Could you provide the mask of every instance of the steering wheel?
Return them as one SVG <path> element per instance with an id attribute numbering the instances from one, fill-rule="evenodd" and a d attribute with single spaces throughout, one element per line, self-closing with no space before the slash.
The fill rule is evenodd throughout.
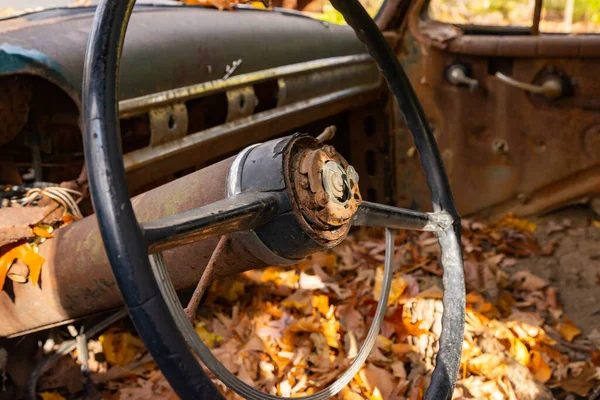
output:
<path id="1" fill-rule="evenodd" d="M 248 147 L 236 156 L 219 164 L 228 168 L 227 179 L 223 184 L 228 197 L 184 213 L 141 224 L 137 221 L 128 193 L 122 156 L 118 112 L 118 87 L 119 63 L 126 30 L 135 0 L 102 0 L 97 9 L 87 48 L 83 84 L 84 145 L 91 194 L 105 249 L 129 314 L 145 344 L 172 387 L 181 398 L 223 398 L 198 362 L 197 357 L 224 383 L 241 396 L 251 399 L 280 399 L 276 396 L 260 392 L 238 379 L 221 364 L 198 337 L 180 303 L 169 277 L 161 251 L 212 237 L 221 237 L 213 255 L 217 256 L 231 247 L 241 256 L 257 260 L 256 265 L 291 264 L 317 250 L 335 246 L 345 238 L 351 226 L 377 226 L 386 228 L 385 280 L 374 320 L 363 346 L 349 368 L 328 388 L 302 399 L 327 399 L 339 392 L 361 367 L 373 346 L 385 313 L 392 273 L 393 251 L 393 229 L 429 230 L 436 233 L 442 251 L 443 281 L 444 286 L 442 327 L 436 364 L 425 399 L 451 399 L 458 372 L 463 338 L 465 295 L 459 218 L 436 143 L 421 106 L 396 56 L 373 21 L 357 0 L 330 0 L 334 7 L 343 15 L 378 65 L 399 105 L 415 143 L 431 194 L 434 212 L 426 213 L 362 201 L 356 172 L 335 150 L 306 135 L 295 135 Z M 207 270 L 214 268 L 214 256 L 207 266 L 201 281 L 210 279 Z"/>

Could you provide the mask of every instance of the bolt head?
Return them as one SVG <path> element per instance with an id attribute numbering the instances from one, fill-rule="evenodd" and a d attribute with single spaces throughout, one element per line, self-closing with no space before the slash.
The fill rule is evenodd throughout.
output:
<path id="1" fill-rule="evenodd" d="M 300 175 L 299 182 L 300 187 L 304 189 L 306 189 L 309 187 L 309 183 L 308 178 L 304 175 Z"/>
<path id="2" fill-rule="evenodd" d="M 330 200 L 330 197 L 328 193 L 324 192 L 319 192 L 317 195 L 316 199 L 317 203 L 318 204 L 323 207 L 327 205 Z"/>

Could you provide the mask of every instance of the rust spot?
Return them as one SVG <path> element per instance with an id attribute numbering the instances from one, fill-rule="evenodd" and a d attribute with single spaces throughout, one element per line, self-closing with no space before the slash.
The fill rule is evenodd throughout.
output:
<path id="1" fill-rule="evenodd" d="M 321 144 L 311 137 L 304 136 L 298 138 L 289 145 L 286 156 L 286 172 L 287 186 L 300 222 L 307 231 L 313 234 L 313 238 L 326 245 L 333 246 L 343 239 L 349 230 L 351 218 L 357 210 L 362 200 L 358 185 L 358 179 L 354 170 L 343 157 L 339 155 L 332 146 Z"/>

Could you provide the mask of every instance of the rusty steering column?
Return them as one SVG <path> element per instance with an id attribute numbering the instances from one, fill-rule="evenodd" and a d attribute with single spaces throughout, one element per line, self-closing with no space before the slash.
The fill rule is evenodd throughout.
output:
<path id="1" fill-rule="evenodd" d="M 230 233 L 231 243 L 214 264 L 214 277 L 218 278 L 265 266 L 293 264 L 312 252 L 338 244 L 348 233 L 351 220 L 361 202 L 356 171 L 330 146 L 324 146 L 308 135 L 296 135 L 245 148 L 239 155 L 161 186 L 131 200 L 138 221 L 143 230 L 150 253 L 162 251 L 174 287 L 179 290 L 193 287 L 200 279 L 218 242 L 218 235 Z M 0 337 L 20 335 L 121 306 L 123 301 L 107 258 L 99 232 L 96 216 L 92 215 L 56 231 L 53 237 L 40 246 L 40 253 L 46 260 L 42 269 L 41 286 L 14 284 L 10 293 L 0 291 Z"/>

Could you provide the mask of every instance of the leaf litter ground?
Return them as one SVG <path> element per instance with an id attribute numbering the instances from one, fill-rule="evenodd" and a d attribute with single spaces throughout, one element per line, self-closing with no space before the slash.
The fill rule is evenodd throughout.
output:
<path id="1" fill-rule="evenodd" d="M 600 224 L 587 214 L 576 211 L 572 216 L 555 215 L 536 223 L 508 216 L 493 225 L 472 221 L 463 222 L 463 243 L 467 292 L 467 313 L 460 372 L 454 399 L 511 399 L 527 400 L 600 398 L 600 253 Z M 223 364 L 245 382 L 271 394 L 291 397 L 312 394 L 331 383 L 351 363 L 366 335 L 380 296 L 385 248 L 381 231 L 363 230 L 355 231 L 342 245 L 328 252 L 318 253 L 295 266 L 251 271 L 213 283 L 197 314 L 196 331 Z M 399 232 L 396 237 L 395 270 L 386 317 L 374 348 L 363 368 L 337 398 L 346 400 L 365 399 L 422 399 L 435 363 L 442 314 L 440 253 L 436 238 L 431 233 Z M 88 343 L 91 377 L 105 399 L 177 398 L 129 325 L 121 322 Z M 39 387 L 45 400 L 77 397 L 81 394 L 80 380 L 71 378 L 77 371 L 76 353 L 65 359 L 42 377 Z M 238 397 L 215 380 L 228 400 Z"/>

